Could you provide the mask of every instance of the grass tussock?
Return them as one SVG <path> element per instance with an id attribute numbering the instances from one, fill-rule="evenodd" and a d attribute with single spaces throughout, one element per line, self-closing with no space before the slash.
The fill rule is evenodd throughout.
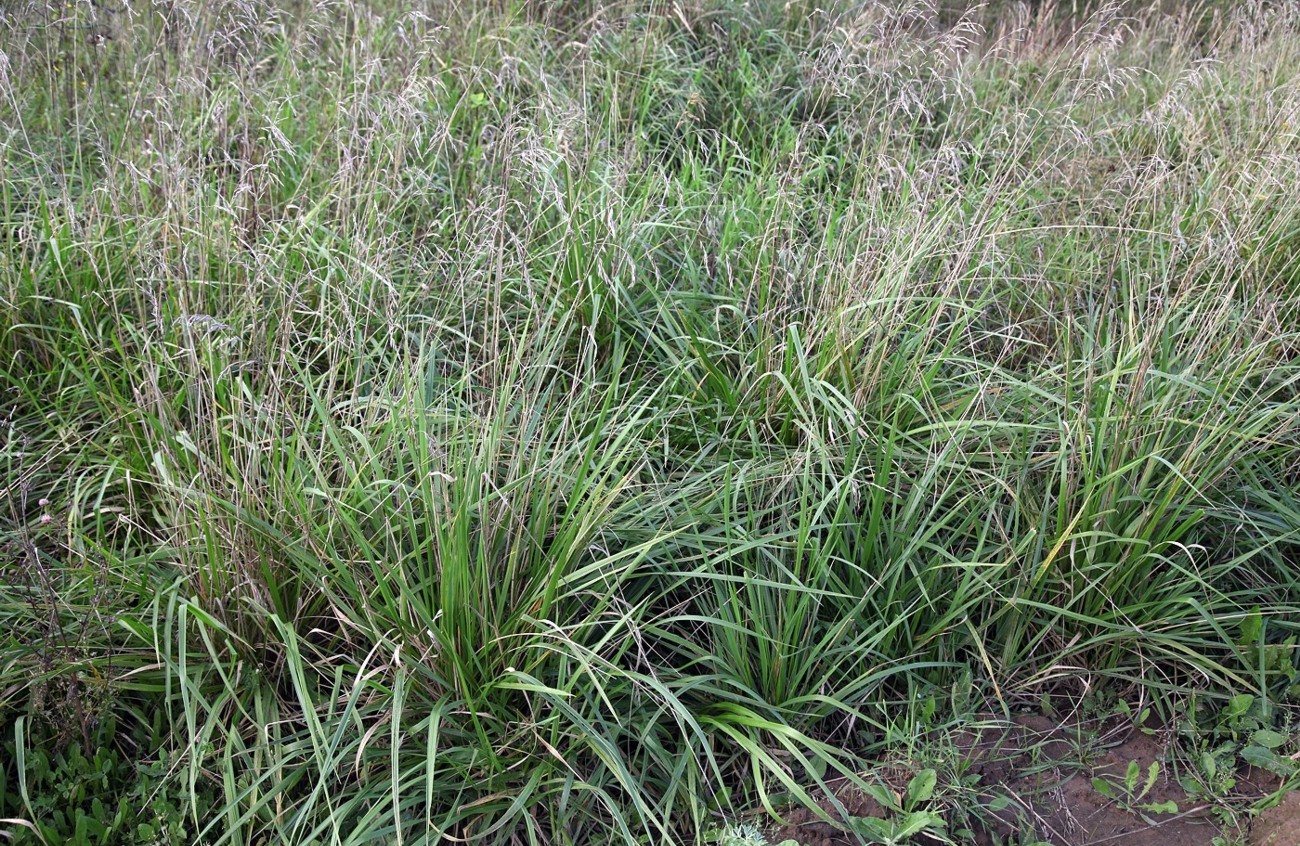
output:
<path id="1" fill-rule="evenodd" d="M 1300 7 L 1287 1 L 1215 7 L 937 10 L 921 4 L 765 2 L 366 3 L 32 1 L 0 14 L 0 815 L 18 838 L 227 844 L 686 842 L 737 809 L 810 802 L 828 778 L 864 779 L 872 751 L 916 722 L 923 703 L 1106 688 L 1167 702 L 1188 691 L 1293 703 L 1300 610 L 1300 322 Z"/>

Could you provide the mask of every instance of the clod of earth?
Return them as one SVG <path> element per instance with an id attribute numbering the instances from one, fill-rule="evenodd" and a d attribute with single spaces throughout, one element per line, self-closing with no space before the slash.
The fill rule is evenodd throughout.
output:
<path id="1" fill-rule="evenodd" d="M 1295 846 L 1300 843 L 1300 793 L 1291 793 L 1278 805 L 1263 812 L 1254 822 L 1251 829 L 1250 842 L 1251 846 Z"/>

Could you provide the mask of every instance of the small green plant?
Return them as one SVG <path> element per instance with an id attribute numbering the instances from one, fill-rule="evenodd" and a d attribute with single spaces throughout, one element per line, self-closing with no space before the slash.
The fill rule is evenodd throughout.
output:
<path id="1" fill-rule="evenodd" d="M 0 744 L 0 752 L 22 768 L 17 777 L 18 791 L 0 793 L 0 818 L 27 822 L 11 831 L 17 844 L 36 842 L 74 846 L 157 846 L 191 841 L 192 826 L 188 816 L 192 807 L 205 808 L 208 804 L 203 796 L 196 796 L 178 780 L 165 751 L 152 761 L 134 762 L 109 743 L 101 742 L 87 751 L 78 740 L 55 752 L 40 747 L 19 751 L 15 744 L 27 742 L 20 731 L 17 738 Z"/>
<path id="2" fill-rule="evenodd" d="M 929 808 L 937 786 L 937 772 L 927 767 L 914 775 L 901 795 L 897 795 L 881 784 L 868 784 L 867 793 L 892 813 L 887 818 L 857 817 L 848 820 L 851 831 L 868 842 L 890 846 L 900 846 L 923 834 L 933 840 L 948 842 L 944 817 Z"/>
<path id="3" fill-rule="evenodd" d="M 1239 694 L 1228 698 L 1219 708 L 1204 702 L 1192 708 L 1181 723 L 1182 731 L 1192 749 L 1192 771 L 1180 780 L 1190 795 L 1226 796 L 1235 788 L 1239 767 L 1244 764 L 1262 769 L 1282 779 L 1292 778 L 1300 771 L 1292 755 L 1298 743 L 1289 712 L 1260 697 L 1250 694 Z"/>
<path id="4" fill-rule="evenodd" d="M 1123 807 L 1131 811 L 1142 814 L 1176 814 L 1179 810 L 1176 802 L 1169 800 L 1162 802 L 1143 801 L 1150 794 L 1158 779 L 1161 771 L 1161 763 L 1154 761 L 1150 764 L 1144 776 L 1141 765 L 1136 761 L 1130 761 L 1123 777 L 1119 779 L 1100 776 L 1092 778 L 1093 788 L 1100 794 L 1118 803 Z"/>
<path id="5" fill-rule="evenodd" d="M 769 842 L 759 827 L 748 823 L 730 823 L 720 828 L 716 828 L 704 833 L 703 842 L 717 846 L 769 846 Z M 798 846 L 794 841 L 785 841 L 775 846 L 784 846 L 788 843 L 792 846 Z"/>

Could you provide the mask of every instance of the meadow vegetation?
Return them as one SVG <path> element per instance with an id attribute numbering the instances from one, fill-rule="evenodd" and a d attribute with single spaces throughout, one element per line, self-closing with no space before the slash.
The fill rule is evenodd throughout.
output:
<path id="1" fill-rule="evenodd" d="M 390 844 L 438 842 L 565 844 L 697 842 L 718 825 L 826 800 L 828 780 L 867 785 L 883 750 L 964 715 L 1003 712 L 1018 700 L 1133 702 L 1171 724 L 1185 714 L 1253 715 L 1285 779 L 1300 689 L 1300 4 L 935 8 L 838 0 L 481 0 L 118 0 L 19 0 L 0 12 L 0 831 L 22 843 Z"/>

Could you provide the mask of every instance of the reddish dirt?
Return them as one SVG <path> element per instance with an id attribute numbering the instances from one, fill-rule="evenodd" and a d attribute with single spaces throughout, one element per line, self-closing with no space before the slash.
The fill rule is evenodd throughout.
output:
<path id="1" fill-rule="evenodd" d="M 1035 715 L 1020 715 L 1009 726 L 962 734 L 954 738 L 958 752 L 980 779 L 976 789 L 983 798 L 974 845 L 989 846 L 1031 834 L 1055 846 L 1212 846 L 1213 838 L 1223 835 L 1209 804 L 1191 800 L 1169 771 L 1166 746 L 1159 735 L 1118 723 L 1089 727 L 1087 740 L 1075 727 Z M 806 846 L 847 846 L 857 839 L 802 808 L 787 814 L 787 823 L 768 835 L 772 844 L 790 839 Z M 1300 846 L 1300 797 L 1299 793 L 1255 822 L 1250 846 Z M 1160 764 L 1155 781 L 1147 793 L 1126 803 L 1099 793 L 1092 782 L 1097 777 L 1116 785 L 1115 795 L 1124 796 L 1124 777 L 1132 761 L 1140 768 L 1139 792 L 1145 784 L 1152 763 Z M 850 817 L 888 817 L 888 812 L 872 799 L 854 791 L 836 795 Z M 876 775 L 887 784 L 906 784 L 907 773 L 884 769 Z M 1243 777 L 1238 786 L 1258 796 L 1266 795 L 1270 789 Z M 1177 812 L 1140 806 L 1164 806 L 1172 801 Z M 821 805 L 831 816 L 834 802 Z"/>
<path id="2" fill-rule="evenodd" d="M 811 810 L 800 808 L 791 811 L 785 816 L 788 823 L 769 835 L 769 842 L 778 844 L 785 840 L 792 839 L 805 846 L 839 846 L 856 842 L 852 837 L 845 834 L 836 827 L 820 820 Z M 884 818 L 888 816 L 886 809 L 873 799 L 855 790 L 842 793 L 836 796 L 849 817 L 871 817 Z M 828 801 L 821 803 L 821 807 L 832 817 L 839 816 L 832 803 Z"/>
<path id="3" fill-rule="evenodd" d="M 1009 755 L 1001 756 L 982 770 L 981 788 L 1011 798 L 1011 805 L 992 813 L 989 827 L 975 841 L 982 846 L 995 842 L 993 834 L 1003 837 L 1031 828 L 1038 837 L 1058 846 L 1089 846 L 1102 843 L 1115 846 L 1207 846 L 1220 833 L 1208 806 L 1192 803 L 1179 785 L 1169 777 L 1164 747 L 1152 736 L 1130 727 L 1101 733 L 1101 748 L 1089 754 L 1070 729 L 1041 716 L 1021 715 L 1006 739 L 1013 744 Z M 1116 794 L 1122 796 L 1124 777 L 1132 761 L 1137 763 L 1141 773 L 1139 791 L 1153 762 L 1161 766 L 1150 792 L 1127 804 L 1099 793 L 1091 781 L 1097 777 L 1117 785 Z M 1177 812 L 1156 812 L 1139 806 L 1161 806 L 1168 802 L 1176 804 Z"/>
<path id="4" fill-rule="evenodd" d="M 1278 805 L 1263 812 L 1252 824 L 1249 843 L 1253 846 L 1295 846 L 1300 843 L 1300 793 L 1291 793 Z"/>

